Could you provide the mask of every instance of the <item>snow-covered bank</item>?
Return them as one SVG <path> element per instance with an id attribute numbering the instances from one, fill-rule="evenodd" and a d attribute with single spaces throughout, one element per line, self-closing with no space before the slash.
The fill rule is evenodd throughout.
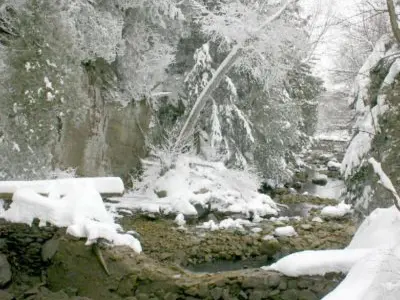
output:
<path id="1" fill-rule="evenodd" d="M 97 177 L 95 178 L 70 178 L 47 180 L 21 181 L 0 181 L 0 194 L 14 194 L 17 190 L 26 188 L 40 194 L 50 194 L 55 192 L 61 195 L 65 195 L 78 186 L 92 186 L 99 194 L 122 194 L 124 191 L 124 185 L 120 177 Z"/>
<path id="2" fill-rule="evenodd" d="M 400 217 L 400 212 L 394 206 L 384 209 L 376 209 L 364 221 L 357 231 L 348 247 L 342 250 L 303 251 L 287 256 L 265 269 L 278 271 L 289 276 L 314 275 L 321 275 L 331 272 L 339 272 L 348 273 L 344 281 L 332 292 L 323 299 L 328 300 L 341 300 L 345 299 L 362 300 L 399 299 L 400 291 L 400 271 Z"/>
<path id="3" fill-rule="evenodd" d="M 105 239 L 114 245 L 126 245 L 132 248 L 136 252 L 140 253 L 142 249 L 139 240 L 128 234 L 120 233 L 122 230 L 121 226 L 115 223 L 112 216 L 106 209 L 100 194 L 92 184 L 94 181 L 86 181 L 87 185 L 75 183 L 69 191 L 63 190 L 66 185 L 60 185 L 60 190 L 53 188 L 47 197 L 40 195 L 34 190 L 27 188 L 22 188 L 15 191 L 9 209 L 5 210 L 1 207 L 0 212 L 0 217 L 10 222 L 31 224 L 36 217 L 40 220 L 40 226 L 44 226 L 47 222 L 59 227 L 67 227 L 67 233 L 80 238 L 87 238 L 87 244 L 91 244 L 95 242 L 100 238 Z M 61 198 L 61 192 L 65 192 L 65 196 Z"/>
<path id="4" fill-rule="evenodd" d="M 110 205 L 116 209 L 137 210 L 147 212 L 169 214 L 169 213 L 189 215 L 197 215 L 196 206 L 224 213 L 240 213 L 247 216 L 252 215 L 264 216 L 269 215 L 277 215 L 279 209 L 273 200 L 267 195 L 258 193 L 260 182 L 257 176 L 246 171 L 227 169 L 221 162 L 208 162 L 197 157 L 180 155 L 173 169 L 169 169 L 164 175 L 160 176 L 160 165 L 153 165 L 146 169 L 142 181 L 137 182 L 134 190 L 120 198 L 112 198 L 119 203 Z"/>

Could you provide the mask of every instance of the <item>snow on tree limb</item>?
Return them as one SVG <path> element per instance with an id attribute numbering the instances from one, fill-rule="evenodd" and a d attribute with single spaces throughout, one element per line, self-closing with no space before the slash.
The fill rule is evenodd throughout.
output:
<path id="1" fill-rule="evenodd" d="M 201 112 L 205 106 L 212 93 L 219 85 L 222 80 L 231 68 L 242 53 L 244 47 L 247 43 L 251 43 L 252 36 L 255 36 L 269 24 L 280 17 L 292 1 L 293 0 L 288 0 L 276 13 L 271 16 L 256 29 L 250 37 L 241 42 L 234 46 L 228 55 L 220 65 L 212 78 L 205 87 L 197 99 L 190 113 L 181 130 L 175 145 L 176 147 L 192 133 L 194 129 Z"/>
<path id="2" fill-rule="evenodd" d="M 381 185 L 393 194 L 394 198 L 395 198 L 394 203 L 397 209 L 400 211 L 400 198 L 392 183 L 390 179 L 383 170 L 381 165 L 382 164 L 378 162 L 373 158 L 369 158 L 368 161 L 373 167 L 374 168 L 374 172 L 379 176 Z"/>

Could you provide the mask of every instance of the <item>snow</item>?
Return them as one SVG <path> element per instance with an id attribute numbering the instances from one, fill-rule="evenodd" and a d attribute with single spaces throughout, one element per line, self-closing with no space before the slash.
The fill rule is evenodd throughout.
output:
<path id="1" fill-rule="evenodd" d="M 219 227 L 213 220 L 209 220 L 211 221 L 205 222 L 201 225 L 195 226 L 200 229 L 205 229 L 209 230 L 214 231 L 219 229 Z"/>
<path id="2" fill-rule="evenodd" d="M 282 237 L 289 237 L 296 236 L 297 234 L 295 230 L 292 226 L 282 226 L 284 227 L 279 227 L 275 228 L 274 233 L 275 236 Z"/>
<path id="3" fill-rule="evenodd" d="M 121 179 L 117 177 L 97 177 L 95 178 L 66 178 L 50 180 L 22 181 L 0 181 L 0 194 L 12 194 L 20 189 L 27 188 L 39 194 L 48 194 L 56 190 L 60 195 L 65 195 L 76 187 L 84 185 L 93 187 L 98 193 L 105 194 L 122 194 L 124 191 L 124 185 Z"/>
<path id="4" fill-rule="evenodd" d="M 325 174 L 317 173 L 313 176 L 313 180 L 322 181 L 328 181 L 328 176 Z"/>
<path id="5" fill-rule="evenodd" d="M 336 161 L 329 161 L 327 165 L 328 169 L 331 169 L 340 170 L 341 166 L 341 163 L 340 163 Z"/>
<path id="6" fill-rule="evenodd" d="M 271 270 L 280 272 L 287 276 L 295 277 L 305 275 L 323 275 L 330 272 L 338 272 L 346 273 L 359 261 L 372 252 L 372 250 L 366 249 L 353 249 L 348 251 L 338 250 L 322 250 L 314 251 L 310 250 L 299 252 L 286 256 L 270 266 L 261 268 L 267 270 Z M 342 298 L 346 300 L 350 298 Z"/>
<path id="7" fill-rule="evenodd" d="M 258 177 L 246 171 L 227 169 L 222 162 L 210 162 L 188 155 L 180 155 L 172 168 L 160 176 L 160 165 L 155 163 L 146 168 L 142 181 L 135 183 L 135 189 L 123 196 L 113 198 L 117 203 L 113 204 L 115 210 L 122 209 L 128 209 L 154 213 L 172 213 L 188 215 L 197 215 L 196 204 L 215 211 L 226 213 L 241 213 L 247 216 L 256 215 L 260 217 L 268 215 L 277 215 L 279 209 L 273 200 L 267 195 L 258 193 L 258 188 L 260 184 Z M 158 198 L 156 191 L 162 191 L 166 192 L 166 197 Z"/>
<path id="8" fill-rule="evenodd" d="M 222 230 L 235 229 L 242 230 L 245 228 L 242 226 L 251 226 L 252 224 L 250 221 L 241 219 L 236 219 L 228 218 L 223 220 L 218 224 L 217 224 L 212 220 L 205 222 L 201 225 L 198 225 L 197 228 L 210 230 L 213 231 L 218 230 Z"/>
<path id="9" fill-rule="evenodd" d="M 262 232 L 262 228 L 256 227 L 254 228 L 253 228 L 250 230 L 254 233 L 258 233 Z"/>
<path id="10" fill-rule="evenodd" d="M 178 226 L 184 226 L 186 223 L 184 216 L 181 212 L 180 214 L 177 215 L 174 221 Z"/>
<path id="11" fill-rule="evenodd" d="M 351 205 L 342 202 L 335 206 L 328 206 L 324 207 L 321 211 L 321 215 L 327 217 L 331 217 L 335 218 L 342 217 L 346 215 L 351 213 L 352 211 Z"/>
<path id="12" fill-rule="evenodd" d="M 399 299 L 400 291 L 400 272 L 397 272 L 400 268 L 400 212 L 393 206 L 389 208 L 379 208 L 375 210 L 364 220 L 347 248 L 340 250 L 303 251 L 286 256 L 274 264 L 263 269 L 278 271 L 288 276 L 317 275 L 323 275 L 330 272 L 339 272 L 348 273 L 346 277 L 335 290 L 326 296 L 323 300 L 340 300 L 344 299 L 361 300 Z"/>
<path id="13" fill-rule="evenodd" d="M 136 252 L 140 253 L 142 249 L 139 241 L 129 234 L 119 233 L 122 229 L 118 224 L 114 223 L 113 218 L 106 209 L 100 194 L 93 185 L 91 181 L 82 181 L 68 191 L 52 189 L 48 197 L 40 195 L 34 190 L 26 187 L 20 188 L 14 192 L 11 204 L 9 210 L 0 210 L 0 217 L 10 222 L 31 224 L 35 218 L 40 220 L 39 226 L 44 226 L 47 222 L 59 227 L 67 227 L 67 233 L 80 238 L 87 237 L 87 244 L 91 244 L 95 242 L 100 238 L 105 239 L 114 245 L 126 245 L 132 248 Z M 61 191 L 66 195 L 61 197 Z M 66 185 L 60 185 L 62 189 Z"/>
<path id="14" fill-rule="evenodd" d="M 271 240 L 275 240 L 276 238 L 274 236 L 270 235 L 266 235 L 261 239 L 266 241 Z"/>
<path id="15" fill-rule="evenodd" d="M 350 139 L 351 138 L 347 130 L 334 130 L 334 131 L 322 133 L 317 134 L 314 138 L 318 140 L 334 141 L 343 142 L 348 142 Z"/>
<path id="16" fill-rule="evenodd" d="M 319 217 L 314 217 L 312 220 L 312 222 L 321 223 L 323 223 L 323 220 Z"/>

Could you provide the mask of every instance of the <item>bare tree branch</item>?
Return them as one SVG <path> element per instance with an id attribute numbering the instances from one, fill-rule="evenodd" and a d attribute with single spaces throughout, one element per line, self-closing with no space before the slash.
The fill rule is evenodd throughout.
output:
<path id="1" fill-rule="evenodd" d="M 393 0 L 387 0 L 387 4 L 390 20 L 392 31 L 397 42 L 398 43 L 400 44 L 400 30 L 397 21 L 397 17 Z"/>

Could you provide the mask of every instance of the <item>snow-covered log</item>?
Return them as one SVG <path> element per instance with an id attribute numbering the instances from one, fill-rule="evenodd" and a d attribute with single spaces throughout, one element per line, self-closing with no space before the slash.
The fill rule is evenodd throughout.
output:
<path id="1" fill-rule="evenodd" d="M 18 190 L 24 188 L 28 188 L 39 194 L 45 194 L 45 195 L 53 193 L 63 196 L 76 187 L 82 187 L 89 186 L 94 188 L 99 194 L 121 195 L 124 191 L 124 185 L 120 177 L 99 177 L 97 178 L 72 178 L 48 180 L 24 181 L 0 181 L 0 198 L 4 198 L 11 199 L 12 195 Z"/>

